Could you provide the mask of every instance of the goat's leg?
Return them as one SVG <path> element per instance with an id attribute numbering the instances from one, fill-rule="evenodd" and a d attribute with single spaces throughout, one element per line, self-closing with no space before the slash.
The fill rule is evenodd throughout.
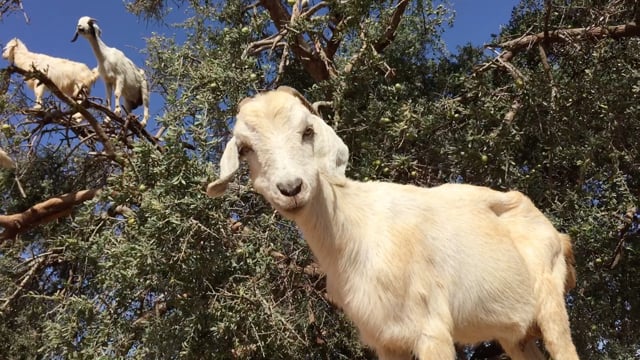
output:
<path id="1" fill-rule="evenodd" d="M 122 109 L 120 103 L 120 99 L 124 85 L 122 80 L 118 77 L 116 80 L 114 92 L 114 100 L 115 106 L 114 113 L 120 117 L 122 113 Z"/>
<path id="2" fill-rule="evenodd" d="M 423 332 L 416 346 L 416 355 L 419 360 L 454 360 L 456 357 L 454 342 L 449 333 L 438 333 L 431 331 L 427 332 Z"/>
<path id="3" fill-rule="evenodd" d="M 82 82 L 75 82 L 74 85 L 73 99 L 77 101 L 79 103 L 81 103 L 88 98 L 89 92 L 89 88 L 85 86 Z"/>
<path id="4" fill-rule="evenodd" d="M 148 120 L 149 116 L 149 108 L 148 99 L 147 99 L 144 104 L 143 113 L 143 120 L 141 121 L 141 125 L 144 127 L 146 124 Z"/>
<path id="5" fill-rule="evenodd" d="M 537 347 L 535 339 L 531 339 L 522 346 L 520 343 L 513 343 L 512 341 L 504 340 L 499 340 L 499 342 L 502 347 L 507 355 L 513 360 L 546 360 L 546 358 L 541 351 Z"/>
<path id="6" fill-rule="evenodd" d="M 416 343 L 414 350 L 414 354 L 420 360 L 454 360 L 456 357 L 455 345 L 451 333 L 453 326 L 453 321 L 449 311 L 442 311 L 447 308 L 445 299 L 438 299 L 438 296 L 434 294 L 430 299 L 430 304 L 433 308 L 441 311 L 434 313 L 430 313 L 426 316 L 422 325 L 421 333 Z"/>
<path id="7" fill-rule="evenodd" d="M 105 99 L 106 107 L 110 110 L 112 110 L 111 105 L 111 100 L 113 92 L 113 86 L 107 81 L 105 81 Z"/>
<path id="8" fill-rule="evenodd" d="M 141 93 L 143 104 L 143 119 L 140 124 L 144 127 L 146 124 L 148 120 L 149 116 L 149 93 L 148 84 L 144 71 L 140 70 L 142 75 Z"/>
<path id="9" fill-rule="evenodd" d="M 42 108 L 43 104 L 43 97 L 45 89 L 44 83 L 39 85 L 35 85 L 34 88 L 35 99 L 35 103 L 33 107 L 34 110 L 38 110 Z"/>
<path id="10" fill-rule="evenodd" d="M 566 272 L 566 268 L 562 266 L 559 262 L 554 268 L 553 273 L 543 275 L 540 281 L 538 291 L 539 312 L 537 315 L 537 321 L 543 336 L 545 347 L 554 360 L 579 360 L 575 346 L 572 342 L 568 315 L 565 307 L 564 294 L 564 281 Z"/>

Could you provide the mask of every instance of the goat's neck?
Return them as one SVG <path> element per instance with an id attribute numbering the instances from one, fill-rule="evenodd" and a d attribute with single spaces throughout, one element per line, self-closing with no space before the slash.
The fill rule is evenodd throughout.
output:
<path id="1" fill-rule="evenodd" d="M 318 189 L 309 203 L 295 219 L 312 251 L 324 268 L 330 262 L 340 262 L 353 251 L 354 247 L 358 246 L 358 239 L 353 236 L 351 231 L 353 224 L 358 222 L 362 212 L 354 204 L 350 204 L 350 210 L 345 211 L 345 204 L 351 200 L 347 198 L 351 188 L 359 184 L 348 180 L 345 186 L 334 185 L 321 176 Z"/>
<path id="2" fill-rule="evenodd" d="M 99 63 L 103 62 L 105 58 L 105 51 L 108 47 L 101 39 L 99 36 L 89 36 L 88 39 L 94 53 Z"/>

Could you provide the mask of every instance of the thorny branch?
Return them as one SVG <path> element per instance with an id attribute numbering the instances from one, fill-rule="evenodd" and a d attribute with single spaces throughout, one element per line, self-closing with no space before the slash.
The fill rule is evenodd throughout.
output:
<path id="1" fill-rule="evenodd" d="M 395 38 L 396 32 L 405 11 L 409 3 L 409 0 L 400 0 L 396 6 L 391 16 L 383 34 L 371 47 L 372 51 L 377 54 L 382 53 L 386 48 Z M 367 41 L 365 40 L 364 31 L 366 30 L 363 25 L 360 35 L 363 45 L 360 51 L 352 57 L 345 67 L 345 72 L 350 72 L 356 63 L 365 55 L 368 48 Z M 394 77 L 395 75 L 395 69 L 390 68 L 385 62 L 385 78 Z"/>
<path id="2" fill-rule="evenodd" d="M 18 73 L 22 75 L 27 79 L 35 79 L 39 82 L 43 83 L 50 91 L 72 108 L 75 112 L 79 112 L 91 126 L 95 132 L 98 138 L 102 143 L 109 158 L 113 160 L 115 159 L 115 151 L 113 145 L 96 119 L 87 109 L 82 106 L 74 99 L 65 94 L 43 73 L 35 69 L 32 71 L 26 71 L 12 65 L 7 69 L 12 73 Z"/>
<path id="3" fill-rule="evenodd" d="M 518 53 L 528 49 L 544 41 L 548 42 L 549 44 L 554 43 L 572 41 L 583 39 L 594 39 L 611 38 L 615 39 L 627 37 L 635 37 L 640 36 L 640 27 L 635 22 L 622 25 L 580 28 L 562 29 L 550 31 L 540 33 L 520 37 L 520 38 L 508 41 L 495 45 L 489 45 L 490 48 L 498 47 L 505 50 L 500 56 L 505 61 L 509 61 Z"/>
<path id="4" fill-rule="evenodd" d="M 23 5 L 21 0 L 0 0 L 0 19 L 5 15 L 10 14 L 8 13 L 19 11 L 23 13 L 26 23 L 29 23 L 30 21 L 28 16 L 24 10 Z"/>
<path id="5" fill-rule="evenodd" d="M 5 300 L 0 307 L 0 315 L 5 313 L 5 312 L 10 306 L 13 301 L 17 298 L 20 293 L 25 291 L 27 285 L 33 280 L 35 275 L 45 266 L 58 259 L 59 255 L 62 251 L 62 248 L 56 248 L 33 257 L 24 261 L 21 265 L 29 265 L 30 267 L 28 271 L 23 275 L 21 280 L 17 287 L 11 295 L 1 300 Z"/>
<path id="6" fill-rule="evenodd" d="M 277 47 L 283 48 L 278 70 L 278 77 L 284 70 L 290 50 L 315 81 L 321 81 L 333 78 L 338 74 L 334 65 L 333 58 L 339 47 L 346 20 L 342 16 L 330 13 L 328 27 L 332 34 L 328 39 L 319 34 L 309 34 L 305 37 L 302 33 L 298 33 L 293 30 L 296 21 L 310 18 L 319 11 L 329 6 L 329 2 L 321 1 L 310 7 L 300 7 L 299 2 L 294 3 L 291 14 L 281 1 L 271 0 L 260 0 L 256 5 L 264 7 L 268 12 L 278 32 L 263 39 L 250 43 L 243 55 L 255 55 L 267 50 L 271 51 Z M 380 53 L 395 39 L 397 29 L 410 2 L 409 0 L 400 0 L 396 5 L 383 34 L 374 42 L 370 45 L 373 52 Z M 355 55 L 347 66 L 348 69 L 369 50 L 369 46 L 363 46 L 361 52 Z M 386 75 L 393 74 L 393 70 L 387 66 Z M 287 42 L 286 38 L 290 36 L 293 41 Z"/>
<path id="7" fill-rule="evenodd" d="M 547 0 L 546 4 L 547 8 L 544 29 L 544 31 L 536 34 L 528 35 L 524 35 L 516 39 L 493 45 L 486 46 L 491 49 L 499 48 L 504 49 L 493 60 L 480 66 L 476 66 L 474 73 L 478 74 L 495 67 L 501 67 L 507 70 L 519 86 L 524 86 L 526 79 L 518 69 L 510 62 L 517 53 L 530 49 L 534 46 L 538 48 L 539 53 L 543 66 L 552 86 L 552 100 L 555 96 L 555 89 L 550 67 L 547 61 L 547 55 L 545 47 L 553 43 L 581 40 L 609 38 L 616 39 L 626 37 L 636 37 L 640 36 L 640 27 L 635 23 L 630 23 L 622 25 L 564 29 L 549 31 L 548 18 L 551 7 L 551 2 Z M 521 101 L 517 97 L 514 101 L 509 111 L 504 117 L 505 123 L 511 123 L 521 105 Z"/>
<path id="8" fill-rule="evenodd" d="M 325 66 L 324 62 L 320 59 L 318 55 L 313 52 L 313 47 L 306 41 L 301 33 L 292 34 L 293 40 L 290 46 L 294 54 L 300 61 L 302 65 L 315 81 L 322 81 L 330 78 L 329 71 Z M 280 0 L 260 0 L 260 5 L 267 10 L 279 33 L 282 33 L 287 30 L 291 20 L 291 15 Z"/>
<path id="9" fill-rule="evenodd" d="M 8 77 L 13 73 L 19 73 L 27 79 L 32 78 L 44 84 L 56 96 L 70 107 L 64 110 L 55 108 L 35 110 L 31 109 L 22 111 L 23 113 L 39 120 L 39 124 L 34 131 L 34 133 L 40 130 L 46 125 L 52 123 L 57 123 L 69 129 L 82 139 L 90 139 L 94 137 L 103 145 L 107 157 L 116 161 L 115 150 L 111 140 L 116 137 L 114 125 L 105 123 L 101 125 L 96 118 L 88 109 L 95 109 L 120 126 L 120 132 L 131 132 L 139 137 L 155 145 L 158 150 L 163 151 L 158 139 L 150 134 L 146 130 L 132 114 L 124 117 L 118 116 L 105 106 L 86 99 L 80 103 L 60 91 L 57 87 L 45 74 L 38 70 L 28 71 L 10 65 L 5 71 Z M 78 122 L 73 115 L 79 113 L 89 124 L 90 129 Z M 120 134 L 120 140 L 128 147 L 132 147 L 127 141 L 129 133 Z"/>
<path id="10" fill-rule="evenodd" d="M 158 139 L 149 134 L 146 130 L 137 120 L 135 116 L 129 115 L 123 118 L 116 115 L 109 109 L 101 105 L 85 99 L 81 103 L 65 94 L 43 73 L 37 70 L 28 71 L 12 66 L 2 70 L 8 78 L 13 73 L 21 74 L 27 79 L 34 79 L 43 84 L 56 96 L 68 105 L 68 109 L 61 109 L 56 106 L 45 109 L 33 109 L 23 110 L 23 114 L 27 115 L 36 125 L 32 132 L 32 143 L 37 142 L 47 124 L 58 124 L 77 135 L 79 142 L 72 148 L 71 152 L 83 145 L 96 151 L 96 143 L 102 144 L 105 156 L 117 162 L 122 160 L 117 158 L 113 142 L 116 138 L 130 148 L 131 133 L 155 145 L 158 150 L 163 151 Z M 34 205 L 22 213 L 7 215 L 0 215 L 0 226 L 3 230 L 0 234 L 0 245 L 5 240 L 14 238 L 18 235 L 38 225 L 50 222 L 70 214 L 75 206 L 92 199 L 99 193 L 100 189 L 93 189 L 79 191 L 52 198 Z M 94 109 L 107 116 L 110 121 L 100 124 L 94 115 L 87 109 Z M 87 123 L 82 123 L 82 119 L 76 118 L 79 113 Z"/>
<path id="11" fill-rule="evenodd" d="M 399 25 L 403 15 L 409 3 L 409 0 L 400 0 L 396 6 L 391 17 L 389 22 L 382 37 L 378 40 L 374 46 L 374 49 L 379 53 L 383 51 L 395 38 L 397 28 Z"/>

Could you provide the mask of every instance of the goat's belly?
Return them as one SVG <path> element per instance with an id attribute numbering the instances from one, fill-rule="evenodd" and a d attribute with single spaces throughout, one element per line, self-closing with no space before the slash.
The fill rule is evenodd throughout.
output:
<path id="1" fill-rule="evenodd" d="M 521 324 L 514 322 L 510 323 L 494 324 L 480 324 L 473 326 L 468 326 L 459 328 L 455 328 L 452 334 L 455 342 L 462 344 L 475 344 L 480 342 L 501 339 L 505 339 L 509 341 L 516 342 L 526 337 L 527 333 L 527 329 Z"/>
<path id="2" fill-rule="evenodd" d="M 512 339 L 517 341 L 525 336 L 527 330 L 535 319 L 535 304 L 533 296 L 527 289 L 514 286 L 510 289 L 506 286 L 501 293 L 487 293 L 477 296 L 467 293 L 458 294 L 459 299 L 452 305 L 453 329 L 453 336 L 455 341 L 462 343 L 475 343 L 495 339 Z"/>
<path id="3" fill-rule="evenodd" d="M 370 313 L 365 317 L 353 311 L 346 311 L 347 316 L 351 318 L 359 332 L 361 341 L 367 345 L 375 349 L 382 348 L 399 352 L 411 352 L 415 343 L 419 339 L 421 332 L 419 325 L 419 320 L 420 316 L 417 314 L 410 316 L 405 313 L 400 313 L 393 309 L 384 309 L 388 311 L 375 311 Z"/>

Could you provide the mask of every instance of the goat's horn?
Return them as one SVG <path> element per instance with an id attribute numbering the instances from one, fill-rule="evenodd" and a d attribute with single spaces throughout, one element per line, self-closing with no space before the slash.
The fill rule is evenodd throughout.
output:
<path id="1" fill-rule="evenodd" d="M 321 116 L 320 115 L 317 109 L 313 107 L 313 106 L 300 92 L 293 88 L 288 86 L 280 86 L 275 90 L 280 91 L 282 91 L 290 94 L 298 98 L 309 111 L 313 114 L 317 116 Z"/>
<path id="2" fill-rule="evenodd" d="M 77 40 L 78 36 L 79 35 L 77 29 L 76 31 L 73 38 L 72 38 L 71 42 L 75 42 Z"/>

